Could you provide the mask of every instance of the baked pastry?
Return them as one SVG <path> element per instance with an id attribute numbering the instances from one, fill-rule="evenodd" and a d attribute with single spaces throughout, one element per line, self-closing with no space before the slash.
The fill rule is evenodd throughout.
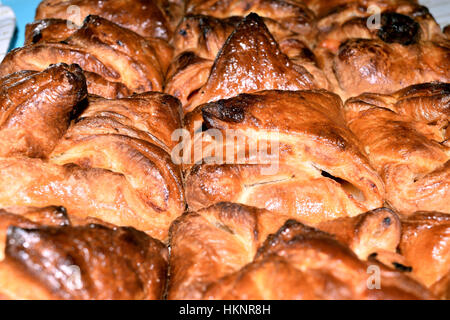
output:
<path id="1" fill-rule="evenodd" d="M 6 157 L 20 155 L 29 157 L 44 158 L 50 154 L 69 126 L 71 119 L 76 113 L 80 103 L 87 95 L 85 79 L 81 69 L 75 65 L 58 64 L 51 66 L 42 72 L 28 71 L 23 71 L 12 74 L 7 77 L 0 79 L 0 134 L 2 138 L 0 142 L 0 157 Z"/>
<path id="2" fill-rule="evenodd" d="M 318 26 L 320 32 L 315 52 L 319 57 L 320 65 L 325 71 L 335 90 L 344 100 L 363 93 L 370 92 L 386 94 L 403 88 L 407 86 L 427 82 L 435 81 L 450 82 L 449 64 L 450 58 L 450 44 L 445 38 L 438 25 L 425 7 L 405 1 L 353 1 L 338 7 L 319 19 Z M 380 11 L 378 19 L 370 9 L 371 5 L 376 5 Z"/>
<path id="3" fill-rule="evenodd" d="M 232 1 L 216 0 L 210 0 L 206 1 L 198 0 L 186 0 L 186 15 L 204 15 L 222 19 L 237 16 L 245 16 L 254 13 L 266 19 L 266 23 L 271 21 L 290 31 L 300 35 L 305 39 L 312 42 L 316 33 L 315 24 L 315 16 L 311 10 L 305 5 L 303 1 L 287 1 L 283 0 L 279 1 L 267 0 L 260 1 L 250 0 L 236 0 Z"/>
<path id="4" fill-rule="evenodd" d="M 39 5 L 36 11 L 36 20 L 54 18 L 69 20 L 77 25 L 81 25 L 86 17 L 90 15 L 97 15 L 109 20 L 123 27 L 131 30 L 147 38 L 160 38 L 165 40 L 169 40 L 171 36 L 173 25 L 177 23 L 176 18 L 171 15 L 172 11 L 165 10 L 169 5 L 170 1 L 160 0 L 71 0 L 67 1 L 51 0 L 43 0 Z"/>
<path id="5" fill-rule="evenodd" d="M 265 91 L 252 94 L 243 94 L 230 99 L 213 102 L 200 106 L 185 118 L 185 124 L 191 135 L 194 147 L 186 146 L 185 150 L 194 150 L 201 140 L 205 141 L 202 147 L 203 152 L 202 157 L 186 159 L 194 162 L 195 166 L 187 166 L 186 181 L 186 197 L 190 210 L 199 210 L 219 202 L 234 202 L 262 208 L 298 219 L 309 224 L 315 224 L 340 217 L 353 216 L 382 206 L 384 197 L 384 185 L 359 148 L 359 143 L 346 126 L 342 113 L 342 103 L 339 97 L 329 92 L 328 91 Z M 231 149 L 231 154 L 225 152 L 221 158 L 219 153 L 229 142 L 234 143 L 234 138 L 227 139 L 227 131 L 246 138 L 237 147 L 245 150 L 249 156 L 241 157 L 236 149 Z M 222 134 L 224 141 L 213 139 L 208 142 L 208 131 L 202 133 L 202 129 L 215 130 Z M 257 157 L 251 155 L 265 150 L 247 150 L 252 146 L 267 146 L 267 157 Z M 209 157 L 217 158 L 213 161 L 208 161 Z M 208 155 L 207 148 L 214 151 Z"/>
<path id="6" fill-rule="evenodd" d="M 5 251 L 0 262 L 0 299 L 83 299 L 87 300 L 98 299 L 161 299 L 165 285 L 168 263 L 168 249 L 160 242 L 132 228 L 109 227 L 97 224 L 72 225 L 64 208 L 16 208 L 15 213 L 0 211 L 0 232 L 4 232 L 4 227 L 8 226 Z"/>
<path id="7" fill-rule="evenodd" d="M 194 213 L 189 213 L 177 219 L 171 229 L 171 254 L 170 258 L 171 272 L 168 295 L 168 299 L 248 299 L 252 300 L 267 299 L 283 300 L 310 299 L 426 299 L 434 296 L 421 285 L 400 272 L 389 269 L 375 262 L 366 262 L 359 260 L 351 250 L 328 234 L 306 226 L 293 220 L 289 220 L 274 234 L 261 243 L 261 235 L 268 231 L 267 227 L 278 228 L 268 216 L 268 212 L 232 204 L 219 204 L 213 207 Z M 381 288 L 376 289 L 376 281 L 372 282 L 372 270 L 379 272 Z"/>
<path id="8" fill-rule="evenodd" d="M 76 32 L 77 28 L 73 28 L 68 20 L 52 18 L 47 19 L 39 20 L 33 22 L 26 25 L 25 36 L 25 41 L 24 46 L 28 45 L 35 44 L 39 42 L 58 42 L 63 41 Z"/>
<path id="9" fill-rule="evenodd" d="M 53 226 L 67 226 L 71 224 L 65 208 L 53 206 L 51 207 L 42 208 L 24 207 L 18 207 L 8 208 L 8 210 L 0 209 L 0 261 L 4 260 L 5 246 L 7 239 L 7 234 L 9 226 L 14 226 L 31 229 L 36 228 L 42 225 Z"/>
<path id="10" fill-rule="evenodd" d="M 165 91 L 180 99 L 186 113 L 191 111 L 200 104 L 234 96 L 240 93 L 254 92 L 266 89 L 293 90 L 311 89 L 328 86 L 328 82 L 321 71 L 310 61 L 304 66 L 299 64 L 282 52 L 279 46 L 260 17 L 253 13 L 246 17 L 240 22 L 221 48 L 214 62 L 210 59 L 215 54 L 229 31 L 229 21 L 219 21 L 215 19 L 199 17 L 190 18 L 194 23 L 186 22 L 192 30 L 188 32 L 185 27 L 180 28 L 174 42 L 185 45 L 187 51 L 178 55 L 167 76 L 167 85 Z M 298 41 L 289 49 L 289 43 L 285 44 L 286 49 L 293 57 L 301 60 L 298 56 L 304 47 Z M 202 24 L 212 25 L 213 29 L 206 33 L 206 37 L 201 36 L 201 30 L 211 30 Z M 196 43 L 200 44 L 199 48 L 192 52 L 193 47 Z M 184 38 L 186 34 L 187 41 L 178 38 Z"/>
<path id="11" fill-rule="evenodd" d="M 400 242 L 402 233 L 402 225 L 398 216 L 395 212 L 387 208 L 378 208 L 353 217 L 345 217 L 323 222 L 317 225 L 317 228 L 334 236 L 341 242 L 345 244 L 362 260 L 366 260 L 372 255 L 377 255 L 388 253 L 395 253 Z"/>
<path id="12" fill-rule="evenodd" d="M 26 26 L 26 45 L 9 53 L 0 66 L 0 299 L 450 299 L 450 173 L 449 160 L 450 42 L 447 30 L 442 31 L 427 9 L 414 0 L 104 0 L 44 0 L 37 9 L 35 21 Z"/>
<path id="13" fill-rule="evenodd" d="M 172 132 L 181 126 L 181 108 L 177 99 L 161 93 L 151 92 L 122 99 L 110 100 L 98 97 L 91 97 L 83 105 L 87 107 L 67 131 L 71 114 L 80 107 L 79 103 L 86 94 L 86 87 L 80 70 L 77 66 L 56 65 L 42 72 L 21 72 L 2 79 L 4 106 L 1 116 L 5 120 L 4 131 L 9 137 L 2 142 L 3 156 L 0 160 L 2 176 L 0 183 L 0 207 L 25 206 L 43 207 L 52 205 L 65 206 L 74 216 L 98 218 L 116 225 L 133 226 L 159 239 L 165 239 L 171 222 L 185 210 L 184 194 L 179 166 L 173 164 L 169 153 L 176 143 L 170 140 Z M 62 109 L 59 104 L 66 106 Z M 49 91 L 57 96 L 52 96 Z"/>
<path id="14" fill-rule="evenodd" d="M 431 288 L 437 296 L 445 299 L 449 299 L 450 287 L 450 215 L 436 212 L 418 212 L 402 219 L 402 236 L 399 248 L 401 253 L 405 258 L 408 264 L 412 267 L 411 274 L 422 283 Z"/>
<path id="15" fill-rule="evenodd" d="M 149 41 L 135 33 L 97 16 L 88 16 L 81 28 L 77 29 L 71 36 L 62 42 L 48 42 L 44 41 L 16 49 L 7 54 L 0 67 L 0 77 L 22 70 L 34 70 L 41 71 L 51 64 L 61 62 L 78 64 L 83 69 L 88 80 L 88 89 L 89 93 L 112 98 L 128 95 L 134 92 L 140 93 L 147 91 L 161 91 L 164 83 L 164 74 L 171 59 L 172 49 L 165 41 L 156 39 Z M 43 28 L 37 27 L 42 34 Z M 44 26 L 51 25 L 43 21 Z"/>
<path id="16" fill-rule="evenodd" d="M 379 173 L 386 185 L 386 200 L 400 212 L 406 214 L 411 214 L 417 211 L 435 211 L 450 213 L 450 152 L 448 123 L 449 123 L 450 110 L 448 102 L 450 97 L 450 85 L 446 83 L 428 83 L 409 87 L 389 95 L 365 94 L 348 100 L 345 105 L 345 112 L 348 125 L 359 139 L 362 147 L 369 158 L 371 164 Z"/>

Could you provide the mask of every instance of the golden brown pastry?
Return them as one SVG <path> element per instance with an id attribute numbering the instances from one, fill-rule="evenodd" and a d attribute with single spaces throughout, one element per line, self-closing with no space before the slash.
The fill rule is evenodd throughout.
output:
<path id="1" fill-rule="evenodd" d="M 318 23 L 318 27 L 321 32 L 318 37 L 319 42 L 318 45 L 326 48 L 336 53 L 340 44 L 351 38 L 381 39 L 389 43 L 411 44 L 417 41 L 424 41 L 436 39 L 443 36 L 439 26 L 430 13 L 427 8 L 419 5 L 410 1 L 398 0 L 376 1 L 351 1 L 344 5 L 338 6 L 320 18 Z M 377 7 L 377 13 L 372 9 L 372 5 Z M 375 18 L 378 13 L 379 17 Z"/>
<path id="2" fill-rule="evenodd" d="M 15 226 L 23 228 L 36 228 L 42 225 L 51 226 L 67 226 L 71 224 L 65 208 L 52 206 L 52 207 L 41 208 L 25 207 L 13 207 L 6 210 L 0 208 L 0 262 L 4 259 L 5 246 L 7 237 L 7 231 L 10 226 Z"/>
<path id="3" fill-rule="evenodd" d="M 26 25 L 25 36 L 25 45 L 33 44 L 44 41 L 51 42 L 58 42 L 62 41 L 66 39 L 71 35 L 76 32 L 77 28 L 72 28 L 68 20 L 60 19 L 44 19 L 35 21 Z"/>
<path id="4" fill-rule="evenodd" d="M 324 69 L 336 92 L 344 99 L 367 92 L 387 94 L 410 85 L 434 81 L 450 82 L 450 43 L 446 41 L 438 25 L 425 7 L 406 1 L 347 1 L 341 6 L 337 6 L 327 14 L 321 17 L 318 27 L 321 32 L 318 38 L 318 44 L 315 53 L 319 56 L 320 66 Z M 369 9 L 374 5 L 378 6 L 379 12 L 375 13 Z M 374 14 L 379 14 L 379 22 Z"/>
<path id="5" fill-rule="evenodd" d="M 171 272 L 168 294 L 168 299 L 202 299 L 206 288 L 219 279 L 239 269 L 246 264 L 252 261 L 257 249 L 265 240 L 269 234 L 274 232 L 283 225 L 287 218 L 270 212 L 266 210 L 230 203 L 219 203 L 214 206 L 202 210 L 197 213 L 193 212 L 187 213 L 175 221 L 171 226 L 170 237 L 171 254 L 170 258 Z"/>
<path id="6" fill-rule="evenodd" d="M 409 87 L 389 95 L 365 94 L 348 100 L 345 106 L 346 117 L 349 128 L 354 132 L 361 142 L 363 149 L 369 158 L 372 165 L 379 173 L 386 185 L 386 200 L 401 213 L 410 214 L 419 211 L 435 211 L 450 213 L 450 146 L 448 142 L 450 132 L 448 128 L 450 113 L 449 103 L 450 93 L 450 85 L 446 83 L 428 83 Z"/>
<path id="7" fill-rule="evenodd" d="M 175 50 L 175 55 L 185 52 L 191 52 L 201 58 L 214 60 L 227 39 L 243 19 L 243 17 L 237 16 L 233 16 L 225 18 L 220 18 L 204 15 L 185 15 L 177 28 L 173 39 L 173 43 Z M 303 36 L 286 28 L 278 22 L 266 17 L 260 17 L 272 35 L 279 45 L 281 50 L 292 59 L 296 57 L 288 51 L 287 48 L 299 46 L 303 49 L 304 58 L 310 58 L 314 56 L 310 50 L 307 51 L 309 44 Z"/>
<path id="8" fill-rule="evenodd" d="M 283 300 L 306 299 L 428 299 L 434 297 L 429 291 L 418 283 L 399 272 L 388 269 L 379 264 L 360 261 L 351 250 L 328 234 L 308 227 L 290 219 L 273 235 L 269 236 L 265 242 L 261 242 L 266 232 L 278 228 L 272 221 L 268 212 L 234 204 L 219 204 L 213 207 L 194 213 L 188 213 L 176 220 L 171 229 L 171 254 L 170 258 L 171 272 L 168 295 L 168 299 L 279 299 Z M 380 287 L 376 287 L 376 279 L 372 283 L 373 270 L 378 271 Z"/>
<path id="9" fill-rule="evenodd" d="M 8 229 L 4 261 L 0 262 L 0 299 L 63 299 L 106 300 L 133 299 L 138 300 L 161 299 L 165 285 L 168 258 L 167 249 L 162 243 L 132 228 L 110 228 L 100 225 L 90 224 L 85 226 L 41 227 L 27 228 L 12 226 Z"/>
<path id="10" fill-rule="evenodd" d="M 5 157 L 19 155 L 44 158 L 50 154 L 69 126 L 71 119 L 77 111 L 79 104 L 87 95 L 85 79 L 81 70 L 77 65 L 56 64 L 41 72 L 27 71 L 21 71 L 0 79 L 0 157 Z"/>
<path id="11" fill-rule="evenodd" d="M 370 255 L 388 252 L 395 253 L 400 242 L 402 226 L 399 218 L 395 212 L 387 208 L 379 208 L 359 215 L 354 217 L 345 217 L 320 223 L 317 228 L 335 236 L 339 241 L 345 244 L 362 260 L 367 260 Z"/>
<path id="12" fill-rule="evenodd" d="M 296 62 L 307 60 L 301 56 L 304 48 L 295 38 L 284 43 L 284 50 L 291 55 L 292 59 L 284 53 L 260 17 L 253 12 L 240 22 L 222 46 L 222 42 L 228 35 L 232 22 L 196 16 L 186 18 L 180 26 L 175 42 L 176 47 L 186 47 L 186 51 L 178 55 L 168 73 L 166 92 L 180 99 L 183 104 L 185 113 L 191 111 L 200 104 L 234 96 L 240 93 L 253 92 L 266 89 L 293 90 L 309 89 L 328 86 L 328 82 L 321 71 L 314 64 L 310 59 L 304 66 Z M 221 46 L 214 63 L 211 59 Z M 186 31 L 186 25 L 190 25 L 190 31 Z"/>
<path id="13" fill-rule="evenodd" d="M 436 212 L 418 212 L 402 219 L 402 236 L 399 248 L 401 253 L 406 259 L 408 263 L 412 268 L 412 275 L 428 287 L 431 287 L 438 296 L 445 298 L 450 288 L 450 279 L 448 275 L 450 272 L 450 215 Z"/>
<path id="14" fill-rule="evenodd" d="M 275 21 L 285 28 L 310 39 L 315 36 L 315 17 L 312 11 L 301 1 L 289 1 L 281 0 L 277 1 L 269 0 L 236 0 L 232 1 L 218 0 L 186 0 L 186 14 L 197 14 L 206 15 L 218 18 L 227 18 L 235 16 L 245 16 L 251 13 L 254 13 L 262 17 L 266 17 Z"/>
<path id="15" fill-rule="evenodd" d="M 43 41 L 10 51 L 0 66 L 0 75 L 3 76 L 21 70 L 34 70 L 41 71 L 51 64 L 61 62 L 78 64 L 85 71 L 89 86 L 89 93 L 111 97 L 111 92 L 115 93 L 114 97 L 136 92 L 161 91 L 164 83 L 164 75 L 171 58 L 172 50 L 165 41 L 159 39 L 147 40 L 135 33 L 98 16 L 88 16 L 81 28 L 77 29 L 71 36 L 62 42 L 49 42 Z M 100 77 L 105 79 L 99 81 Z"/>
<path id="16" fill-rule="evenodd" d="M 88 15 L 97 15 L 109 20 L 125 28 L 127 28 L 147 38 L 161 38 L 166 40 L 170 40 L 172 29 L 172 24 L 178 22 L 171 20 L 178 18 L 169 16 L 169 11 L 164 10 L 169 6 L 169 1 L 161 0 L 73 0 L 67 1 L 53 0 L 43 0 L 38 7 L 36 11 L 36 20 L 51 18 L 57 18 L 71 21 L 79 26 Z"/>
<path id="17" fill-rule="evenodd" d="M 184 211 L 185 205 L 180 168 L 172 163 L 169 153 L 175 143 L 170 140 L 171 132 L 181 126 L 179 102 L 174 98 L 161 93 L 152 92 L 116 100 L 110 100 L 94 97 L 90 98 L 88 107 L 60 141 L 49 157 L 49 162 L 35 159 L 17 158 L 4 158 L 0 160 L 0 166 L 3 177 L 0 183 L 0 206 L 4 207 L 29 205 L 34 206 L 60 205 L 66 207 L 73 215 L 81 217 L 95 217 L 117 225 L 131 226 L 147 232 L 155 238 L 165 239 L 171 222 Z"/>
<path id="18" fill-rule="evenodd" d="M 187 166 L 186 181 L 186 197 L 190 210 L 198 210 L 223 201 L 240 203 L 266 209 L 280 214 L 290 216 L 311 225 L 341 217 L 352 216 L 383 206 L 384 185 L 359 148 L 359 143 L 354 136 L 345 125 L 342 112 L 342 103 L 339 97 L 329 92 L 319 91 L 267 91 L 251 94 L 242 94 L 234 98 L 210 103 L 200 106 L 185 119 L 186 127 L 197 144 L 199 139 L 206 141 L 202 150 L 213 149 L 213 154 L 203 153 L 203 158 L 184 159 L 193 161 L 194 167 Z M 227 132 L 233 132 L 239 137 L 244 137 L 244 141 L 237 146 L 242 149 L 246 149 L 249 156 L 241 157 L 236 149 L 231 149 L 231 154 L 226 151 L 227 142 L 235 143 L 233 138 L 226 139 Z M 209 132 L 213 129 L 219 131 L 224 138 L 223 145 L 220 140 L 207 140 Z M 267 152 L 268 158 L 255 156 L 255 152 L 250 152 L 258 146 L 273 146 L 266 151 L 259 148 L 257 152 Z M 223 146 L 223 156 L 211 162 L 208 157 L 217 157 Z M 201 133 L 202 129 L 210 131 Z"/>

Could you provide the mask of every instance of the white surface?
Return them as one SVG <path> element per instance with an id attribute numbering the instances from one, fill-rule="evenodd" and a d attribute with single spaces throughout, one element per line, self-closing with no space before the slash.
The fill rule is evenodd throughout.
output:
<path id="1" fill-rule="evenodd" d="M 0 5 L 0 61 L 2 60 L 8 51 L 12 38 L 14 34 L 15 26 L 15 15 L 13 11 L 10 7 L 6 6 Z"/>
<path id="2" fill-rule="evenodd" d="M 428 7 L 431 13 L 437 21 L 441 26 L 443 28 L 448 25 L 450 25 L 450 0 L 419 0 L 419 2 L 423 5 Z"/>

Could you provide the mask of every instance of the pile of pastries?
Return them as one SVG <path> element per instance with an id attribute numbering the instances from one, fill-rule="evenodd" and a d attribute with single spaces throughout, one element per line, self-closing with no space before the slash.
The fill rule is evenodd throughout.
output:
<path id="1" fill-rule="evenodd" d="M 10 52 L 0 65 L 0 298 L 5 299 L 450 299 L 450 28 L 441 29 L 427 9 L 413 0 L 43 0 L 36 10 L 36 20 L 27 25 L 25 45 Z M 252 147 L 269 145 L 277 164 L 255 158 Z M 234 147 L 235 137 L 249 140 L 242 151 Z M 180 148 L 179 132 L 191 139 Z M 217 161 L 221 150 L 227 150 L 227 161 Z M 173 157 L 178 148 L 182 157 Z"/>

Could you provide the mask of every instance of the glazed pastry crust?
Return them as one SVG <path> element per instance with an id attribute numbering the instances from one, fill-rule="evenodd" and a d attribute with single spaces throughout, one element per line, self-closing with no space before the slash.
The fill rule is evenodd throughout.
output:
<path id="1" fill-rule="evenodd" d="M 450 94 L 450 88 L 448 84 L 442 83 L 429 83 L 409 87 L 389 95 L 365 94 L 348 100 L 345 106 L 346 117 L 349 128 L 356 134 L 369 158 L 372 165 L 379 173 L 386 185 L 386 200 L 399 211 L 406 214 L 410 214 L 416 211 L 438 211 L 446 213 L 450 211 L 448 199 L 450 195 L 450 151 L 448 143 L 449 134 L 448 125 L 450 112 L 448 101 Z"/>
<path id="2" fill-rule="evenodd" d="M 269 18 L 279 24 L 284 28 L 301 35 L 311 43 L 315 35 L 315 15 L 302 1 L 273 1 L 269 0 L 257 1 L 252 0 L 248 1 L 236 0 L 232 1 L 216 0 L 203 1 L 195 0 L 188 0 L 186 3 L 186 14 L 198 14 L 205 15 L 217 18 L 228 18 L 238 16 L 244 16 L 253 13 L 265 18 Z"/>
<path id="3" fill-rule="evenodd" d="M 79 64 L 83 70 L 97 75 L 91 75 L 89 83 L 92 87 L 90 93 L 103 95 L 102 90 L 105 86 L 120 86 L 116 83 L 122 83 L 129 92 L 162 91 L 164 83 L 164 74 L 170 61 L 172 53 L 171 47 L 162 40 L 155 39 L 151 41 L 147 40 L 130 30 L 121 27 L 105 19 L 95 16 L 88 16 L 82 26 L 62 42 L 41 42 L 13 50 L 5 58 L 0 67 L 0 75 L 4 76 L 20 70 L 33 70 L 42 71 L 51 64 L 61 62 Z M 118 87 L 115 95 L 119 96 L 126 93 L 125 88 Z M 101 76 L 104 80 L 97 87 L 95 79 Z"/>
<path id="4" fill-rule="evenodd" d="M 17 227 L 11 227 L 8 232 L 5 262 L 1 263 L 0 269 L 8 268 L 13 265 L 13 274 L 24 275 L 27 287 L 25 294 L 18 292 L 16 287 L 4 286 L 8 281 L 1 281 L 0 291 L 8 297 L 39 299 L 43 298 L 62 299 L 107 300 L 135 299 L 140 300 L 161 299 L 165 282 L 165 277 L 167 270 L 167 254 L 165 246 L 158 241 L 153 239 L 142 233 L 130 228 L 121 228 L 111 229 L 98 225 L 89 225 L 81 227 L 44 227 L 37 229 L 25 229 Z M 80 275 L 75 286 L 71 278 L 72 274 L 66 269 L 71 266 L 77 266 L 80 270 Z M 17 278 L 15 283 L 23 283 L 21 278 Z M 29 297 L 30 288 L 35 292 Z M 45 291 L 45 295 L 41 296 L 41 291 Z M 30 279 L 34 285 L 29 285 Z M 30 257 L 24 260 L 24 256 Z"/>
<path id="5" fill-rule="evenodd" d="M 90 15 L 98 15 L 123 27 L 131 30 L 147 38 L 159 38 L 167 40 L 170 38 L 172 29 L 170 18 L 163 9 L 166 1 L 130 0 L 109 1 L 91 0 L 72 0 L 68 1 L 50 0 L 43 0 L 38 7 L 36 11 L 36 20 L 51 18 L 56 18 L 66 20 L 70 20 L 77 25 L 81 25 L 86 17 Z M 72 6 L 73 10 L 69 10 Z"/>
<path id="6" fill-rule="evenodd" d="M 402 218 L 402 236 L 399 248 L 401 253 L 412 267 L 412 275 L 427 286 L 431 287 L 436 284 L 436 294 L 445 297 L 446 292 L 450 286 L 448 275 L 450 271 L 450 215 L 436 212 L 416 212 L 415 214 Z M 443 286 L 443 289 L 438 288 Z"/>
<path id="7" fill-rule="evenodd" d="M 172 224 L 170 234 L 171 258 L 170 256 L 171 274 L 168 292 L 168 299 L 201 299 L 204 291 L 213 283 L 222 277 L 237 270 L 252 260 L 258 248 L 270 233 L 275 232 L 284 222 L 288 218 L 273 214 L 265 210 L 229 203 L 220 203 L 212 207 L 196 212 L 187 213 L 178 219 Z"/>
<path id="8" fill-rule="evenodd" d="M 450 78 L 448 61 L 450 61 L 450 46 L 439 26 L 426 8 L 410 1 L 346 1 L 336 3 L 326 7 L 329 11 L 321 16 L 318 22 L 319 35 L 315 52 L 334 89 L 344 100 L 368 92 L 387 94 L 410 85 L 434 81 L 448 82 Z M 372 17 L 374 13 L 369 10 L 375 4 L 380 11 L 379 21 Z"/>
<path id="9" fill-rule="evenodd" d="M 159 239 L 166 239 L 170 223 L 185 210 L 183 185 L 180 167 L 174 164 L 169 153 L 176 143 L 171 140 L 172 132 L 181 127 L 181 106 L 175 98 L 161 93 L 151 92 L 120 99 L 110 100 L 98 97 L 91 97 L 86 101 L 80 101 L 86 96 L 86 87 L 81 70 L 78 66 L 55 65 L 40 73 L 28 71 L 15 74 L 1 80 L 4 85 L 4 108 L 0 114 L 5 120 L 4 131 L 8 132 L 8 119 L 16 119 L 12 123 L 20 122 L 24 130 L 9 130 L 16 135 L 4 141 L 4 153 L 0 159 L 2 178 L 0 182 L 0 207 L 28 206 L 41 207 L 57 205 L 64 206 L 75 216 L 83 218 L 94 217 L 116 225 L 133 226 Z M 49 130 L 47 126 L 51 119 L 55 122 L 54 130 Z M 78 119 L 68 126 L 74 112 Z M 19 148 L 21 141 L 28 143 L 23 148 Z M 12 138 L 24 136 L 18 143 Z"/>
<path id="10" fill-rule="evenodd" d="M 350 131 L 346 128 L 342 113 L 342 104 L 338 96 L 328 92 L 320 91 L 265 91 L 253 94 L 243 94 L 231 99 L 214 102 L 199 107 L 184 121 L 195 142 L 203 137 L 200 126 L 221 131 L 224 138 L 228 129 L 245 138 L 239 148 L 246 150 L 250 146 L 273 145 L 272 156 L 277 156 L 279 160 L 270 165 L 264 163 L 267 159 L 247 157 L 237 157 L 237 151 L 232 148 L 231 155 L 226 153 L 227 138 L 221 145 L 220 140 L 213 140 L 203 145 L 203 151 L 210 147 L 214 152 L 209 156 L 214 158 L 223 147 L 224 157 L 208 163 L 208 158 L 194 159 L 195 166 L 186 166 L 186 195 L 189 206 L 192 210 L 201 209 L 222 201 L 241 203 L 267 209 L 312 224 L 341 217 L 357 215 L 368 210 L 382 206 L 384 194 L 383 184 L 359 148 L 359 143 Z M 278 144 L 272 144 L 271 139 L 275 139 Z M 236 159 L 230 164 L 227 159 Z M 196 146 L 185 149 L 193 150 Z"/>
<path id="11" fill-rule="evenodd" d="M 77 111 L 78 105 L 87 95 L 85 79 L 81 69 L 75 65 L 57 64 L 41 72 L 21 71 L 0 79 L 0 134 L 2 138 L 0 142 L 0 156 L 5 157 L 21 155 L 29 157 L 44 158 L 50 154 L 69 126 L 70 122 Z"/>
<path id="12" fill-rule="evenodd" d="M 346 217 L 320 223 L 317 228 L 335 236 L 339 241 L 345 244 L 362 260 L 367 260 L 371 255 L 388 252 L 395 253 L 400 242 L 402 230 L 402 225 L 398 216 L 395 212 L 387 208 L 379 208 L 359 215 L 354 217 Z"/>
<path id="13" fill-rule="evenodd" d="M 169 299 L 279 299 L 283 300 L 302 299 L 425 299 L 434 297 L 423 287 L 400 272 L 389 270 L 379 264 L 382 286 L 381 290 L 370 290 L 367 285 L 369 276 L 367 271 L 370 264 L 359 260 L 349 248 L 338 242 L 330 235 L 292 220 L 287 221 L 276 233 L 268 237 L 266 241 L 261 243 L 259 229 L 265 225 L 274 230 L 280 225 L 274 226 L 271 219 L 264 221 L 263 217 L 267 218 L 268 212 L 234 204 L 219 204 L 213 207 L 194 213 L 186 214 L 175 222 L 171 230 L 171 243 L 172 251 L 170 263 L 173 271 L 169 286 Z"/>
<path id="14" fill-rule="evenodd" d="M 252 13 L 239 22 L 233 32 L 228 37 L 229 31 L 237 21 L 233 20 L 220 21 L 216 19 L 199 17 L 191 17 L 186 21 L 182 22 L 180 29 L 181 34 L 175 38 L 175 45 L 187 45 L 186 50 L 177 56 L 173 65 L 169 71 L 166 92 L 175 96 L 182 101 L 185 113 L 192 111 L 196 106 L 208 102 L 235 96 L 241 93 L 249 93 L 268 89 L 291 90 L 302 90 L 328 86 L 328 82 L 321 71 L 314 65 L 314 61 L 302 56 L 307 47 L 300 42 L 295 36 L 286 38 L 281 48 L 263 21 L 261 17 Z M 200 37 L 202 30 L 209 30 L 205 37 Z M 201 44 L 194 52 L 192 50 L 196 43 Z M 282 49 L 293 57 L 287 56 Z M 280 34 L 287 34 L 281 30 Z M 186 26 L 191 28 L 188 32 Z M 273 27 L 276 32 L 278 27 Z M 305 67 L 302 63 L 306 60 Z M 215 58 L 214 63 L 210 59 Z"/>

